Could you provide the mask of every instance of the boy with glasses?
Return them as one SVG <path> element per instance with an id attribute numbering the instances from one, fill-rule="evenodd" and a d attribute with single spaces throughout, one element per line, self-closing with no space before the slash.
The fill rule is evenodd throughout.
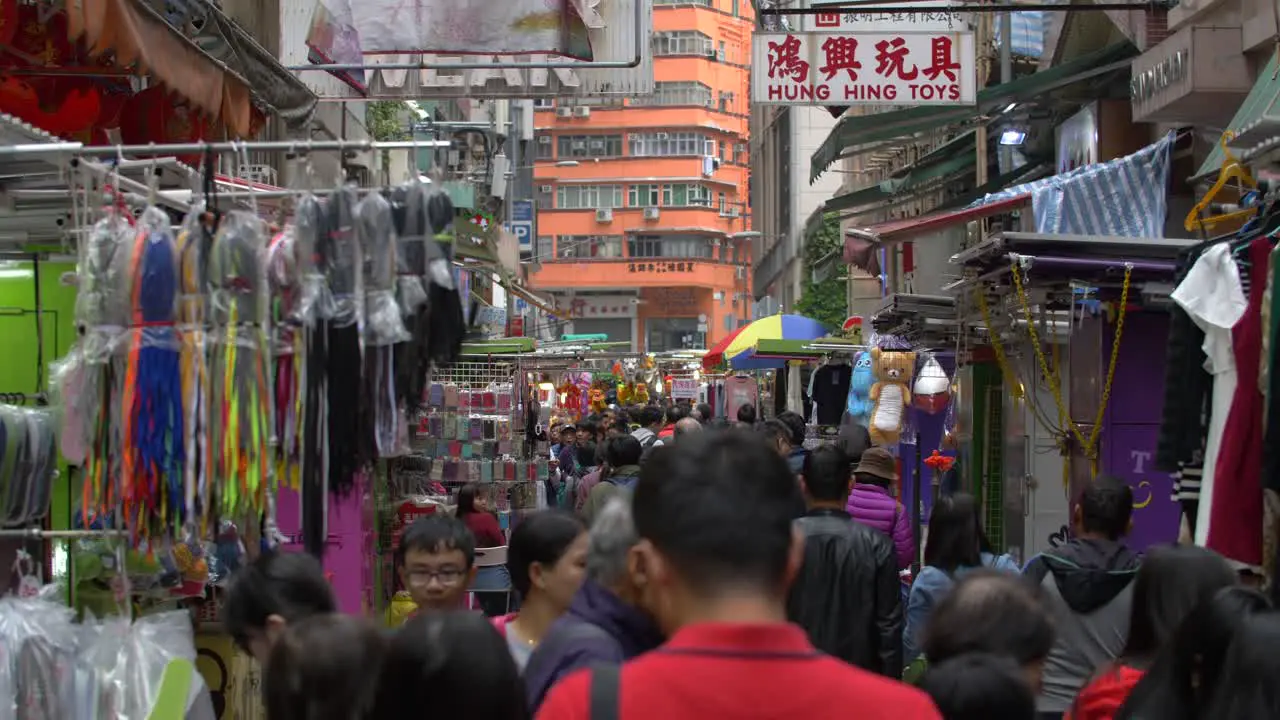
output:
<path id="1" fill-rule="evenodd" d="M 405 529 L 401 537 L 396 557 L 397 571 L 404 587 L 417 607 L 417 613 L 464 609 L 468 590 L 475 577 L 475 541 L 471 532 L 462 521 L 451 515 L 435 514 L 418 520 Z"/>

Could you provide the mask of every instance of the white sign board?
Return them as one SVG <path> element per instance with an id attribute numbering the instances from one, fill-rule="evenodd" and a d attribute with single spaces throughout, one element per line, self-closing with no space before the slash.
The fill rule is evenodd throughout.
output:
<path id="1" fill-rule="evenodd" d="M 903 32 L 869 33 L 757 33 L 753 38 L 752 102 L 765 104 L 834 106 L 863 105 L 919 106 L 924 105 L 970 105 L 976 101 L 976 61 L 974 37 L 971 32 Z"/>
<path id="2" fill-rule="evenodd" d="M 690 378 L 672 378 L 672 397 L 677 400 L 686 399 L 692 400 L 697 397 L 698 391 L 698 382 Z"/>
<path id="3" fill-rule="evenodd" d="M 947 32 L 968 30 L 967 23 L 961 14 L 951 9 L 956 3 L 951 0 L 912 0 L 909 11 L 885 12 L 858 12 L 856 7 L 833 9 L 829 12 L 803 16 L 802 29 L 807 32 L 885 32 L 902 31 L 925 32 Z M 813 0 L 808 7 L 820 8 L 824 5 L 847 3 L 847 0 Z"/>
<path id="4" fill-rule="evenodd" d="M 567 301 L 569 315 L 571 319 L 593 319 L 626 318 L 635 317 L 636 297 L 632 295 L 599 295 L 597 296 L 576 296 Z"/>

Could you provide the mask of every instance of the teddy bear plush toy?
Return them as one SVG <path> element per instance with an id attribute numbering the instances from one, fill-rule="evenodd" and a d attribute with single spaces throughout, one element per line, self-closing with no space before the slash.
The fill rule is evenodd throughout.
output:
<path id="1" fill-rule="evenodd" d="M 877 446 L 898 444 L 904 423 L 906 410 L 911 404 L 910 384 L 915 364 L 915 352 L 884 351 L 874 347 L 871 351 L 872 369 L 875 379 L 870 391 L 870 399 L 873 404 L 869 432 L 872 443 Z"/>

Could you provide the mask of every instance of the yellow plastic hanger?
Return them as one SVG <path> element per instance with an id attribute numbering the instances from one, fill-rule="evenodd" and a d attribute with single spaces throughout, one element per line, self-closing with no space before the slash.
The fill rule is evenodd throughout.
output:
<path id="1" fill-rule="evenodd" d="M 1238 161 L 1226 145 L 1234 138 L 1234 132 L 1228 131 L 1221 136 L 1220 145 L 1224 153 L 1223 164 L 1216 182 L 1205 195 L 1190 211 L 1184 223 L 1185 229 L 1190 232 L 1210 229 L 1219 223 L 1252 217 L 1256 213 L 1256 209 L 1243 209 L 1216 216 L 1201 217 L 1201 213 L 1205 211 L 1220 191 L 1232 180 L 1237 181 L 1241 197 L 1247 189 L 1257 189 L 1257 184 L 1249 172 Z"/>

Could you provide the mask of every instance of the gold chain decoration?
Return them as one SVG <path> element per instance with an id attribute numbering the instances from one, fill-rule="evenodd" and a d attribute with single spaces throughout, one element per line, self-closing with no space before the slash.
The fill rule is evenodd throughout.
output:
<path id="1" fill-rule="evenodd" d="M 985 326 L 987 330 L 998 365 L 1013 397 L 1019 397 L 1021 390 L 1021 384 L 1018 380 L 1008 361 L 1003 344 L 998 333 L 993 328 L 989 308 L 985 296 L 985 289 L 979 282 L 976 292 L 977 303 Z"/>
<path id="2" fill-rule="evenodd" d="M 1085 438 L 1074 421 L 1068 420 L 1068 428 L 1080 444 L 1086 456 L 1090 459 L 1092 476 L 1098 475 L 1098 462 L 1097 443 L 1101 433 L 1104 416 L 1109 402 L 1127 310 L 1132 270 L 1132 265 L 1126 263 L 1119 309 L 1102 397 L 1089 438 Z M 1017 296 L 1027 320 L 1029 334 L 1041 371 L 1044 375 L 1056 402 L 1061 417 L 1067 413 L 1066 405 L 1063 400 L 1060 382 L 1053 382 L 1054 375 L 1049 368 L 1031 317 L 1030 307 L 1016 258 L 1012 264 L 1011 273 Z"/>

